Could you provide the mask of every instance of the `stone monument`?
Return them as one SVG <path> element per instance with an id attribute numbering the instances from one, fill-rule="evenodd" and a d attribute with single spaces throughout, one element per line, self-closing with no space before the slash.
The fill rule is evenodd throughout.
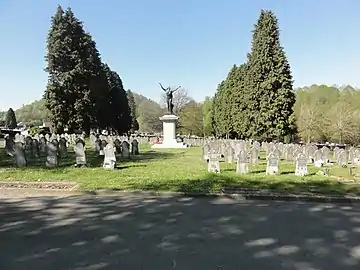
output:
<path id="1" fill-rule="evenodd" d="M 167 114 L 159 118 L 162 121 L 163 125 L 163 138 L 162 143 L 158 143 L 153 145 L 152 148 L 185 148 L 189 147 L 186 144 L 177 142 L 176 137 L 176 123 L 179 118 L 175 115 L 174 116 L 173 110 L 174 106 L 172 102 L 173 98 L 173 93 L 177 91 L 180 87 L 180 86 L 175 89 L 171 89 L 170 87 L 164 88 L 160 82 L 159 84 L 160 86 L 165 93 L 166 95 L 167 110 Z"/>

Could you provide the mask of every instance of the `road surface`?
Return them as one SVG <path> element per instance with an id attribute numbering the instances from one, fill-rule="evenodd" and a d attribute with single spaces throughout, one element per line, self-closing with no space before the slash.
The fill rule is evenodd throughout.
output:
<path id="1" fill-rule="evenodd" d="M 309 270 L 313 269 L 334 270 L 360 269 L 360 205 L 344 205 L 263 201 L 244 201 L 227 198 L 186 198 L 161 196 L 155 197 L 140 195 L 102 196 L 34 197 L 26 198 L 9 196 L 0 199 L 0 270 L 32 269 L 41 270 L 73 269 L 160 270 L 180 269 L 185 270 L 240 269 L 258 270 L 282 269 Z"/>

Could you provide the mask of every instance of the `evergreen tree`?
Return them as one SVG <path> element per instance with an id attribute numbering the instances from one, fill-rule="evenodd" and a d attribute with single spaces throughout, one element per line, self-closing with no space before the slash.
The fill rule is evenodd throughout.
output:
<path id="1" fill-rule="evenodd" d="M 231 93 L 231 104 L 230 113 L 232 117 L 232 121 L 233 131 L 236 137 L 243 139 L 249 137 L 248 131 L 251 124 L 249 120 L 250 119 L 249 114 L 249 110 L 247 106 L 247 94 L 244 87 L 244 81 L 246 77 L 246 68 L 247 68 L 246 64 L 241 64 L 236 70 L 233 81 L 235 81 L 231 83 L 233 89 Z"/>
<path id="2" fill-rule="evenodd" d="M 223 106 L 225 98 L 225 84 L 226 84 L 225 80 L 219 84 L 214 97 L 213 100 L 212 121 L 212 125 L 214 129 L 214 132 L 217 137 L 222 137 L 226 135 L 225 127 L 223 123 L 225 117 L 224 106 Z"/>
<path id="3" fill-rule="evenodd" d="M 214 130 L 217 136 L 222 137 L 231 137 L 229 138 L 237 137 L 237 133 L 234 128 L 234 121 L 237 121 L 234 118 L 234 114 L 238 109 L 234 99 L 235 91 L 237 91 L 240 84 L 240 80 L 242 79 L 239 75 L 239 67 L 233 65 L 226 78 L 218 87 L 216 94 L 216 96 L 213 101 L 213 120 Z M 239 121 L 243 121 L 240 118 Z"/>
<path id="4" fill-rule="evenodd" d="M 17 126 L 17 122 L 16 118 L 15 113 L 12 108 L 8 108 L 10 109 L 8 110 L 5 118 L 5 124 L 6 128 L 11 129 L 15 129 Z"/>
<path id="5" fill-rule="evenodd" d="M 252 47 L 251 52 L 248 56 L 247 70 L 245 80 L 245 87 L 247 114 L 248 116 L 247 121 L 252 124 L 248 128 L 248 136 L 257 139 L 283 139 L 283 137 L 292 133 L 294 131 L 292 122 L 293 106 L 295 102 L 295 96 L 292 90 L 292 77 L 289 64 L 284 51 L 280 44 L 278 21 L 273 13 L 269 11 L 262 10 L 253 33 Z"/>
<path id="6" fill-rule="evenodd" d="M 122 81 L 120 77 L 116 72 L 111 70 L 107 65 L 104 65 L 104 68 L 108 83 L 108 86 L 110 90 L 108 94 L 108 106 L 106 112 L 108 119 L 108 126 L 119 134 L 124 134 L 130 132 L 132 122 L 131 111 L 129 106 L 128 99 L 126 92 L 124 89 Z"/>
<path id="7" fill-rule="evenodd" d="M 226 136 L 232 138 L 236 136 L 234 130 L 234 119 L 233 114 L 237 109 L 235 106 L 233 97 L 235 93 L 233 92 L 237 90 L 237 85 L 239 85 L 238 71 L 238 67 L 234 64 L 233 66 L 230 70 L 225 81 L 225 83 L 222 101 L 222 112 L 223 117 L 222 122 L 225 137 Z"/>
<path id="8" fill-rule="evenodd" d="M 131 114 L 131 132 L 133 132 L 139 130 L 139 124 L 137 120 L 137 112 L 135 99 L 133 94 L 130 89 L 128 91 L 127 89 L 127 94 L 128 102 Z"/>
<path id="9" fill-rule="evenodd" d="M 205 102 L 204 100 L 202 108 L 203 110 L 203 130 L 204 136 L 208 136 L 212 135 L 213 131 L 212 120 L 213 100 L 213 99 L 209 97 L 205 97 Z"/>
<path id="10" fill-rule="evenodd" d="M 72 47 L 65 43 L 65 39 L 69 35 L 68 26 L 64 18 L 64 12 L 61 6 L 59 5 L 55 14 L 51 20 L 51 25 L 47 39 L 47 54 L 45 58 L 47 62 L 46 72 L 48 73 L 48 81 L 44 95 L 45 103 L 45 107 L 52 113 L 50 118 L 55 132 L 62 132 L 64 128 L 67 124 L 69 119 L 69 112 L 72 107 L 70 106 L 73 102 L 70 90 L 68 87 L 70 82 L 67 75 L 70 69 L 69 65 L 72 52 Z"/>
<path id="11" fill-rule="evenodd" d="M 101 124 L 98 120 L 100 111 L 99 100 L 108 93 L 106 77 L 104 75 L 100 55 L 93 40 L 89 34 L 84 31 L 82 22 L 77 19 L 69 7 L 65 13 L 59 5 L 56 15 L 52 18 L 52 22 L 47 41 L 47 66 L 46 70 L 49 75 L 48 84 L 44 96 L 46 102 L 46 106 L 52 114 L 51 120 L 57 132 L 61 132 L 66 126 L 71 130 L 81 130 L 89 133 L 90 128 Z"/>

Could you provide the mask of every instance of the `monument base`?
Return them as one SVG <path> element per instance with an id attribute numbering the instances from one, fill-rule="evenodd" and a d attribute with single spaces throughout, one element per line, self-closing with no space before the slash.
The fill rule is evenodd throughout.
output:
<path id="1" fill-rule="evenodd" d="M 179 118 L 175 115 L 169 114 L 171 115 L 165 115 L 159 118 L 163 123 L 163 139 L 162 143 L 157 143 L 152 146 L 152 148 L 164 149 L 169 148 L 187 148 L 188 146 L 184 143 L 180 143 L 176 141 L 176 122 Z"/>
<path id="2" fill-rule="evenodd" d="M 184 143 L 180 143 L 176 142 L 176 139 L 175 142 L 171 143 L 167 142 L 166 144 L 162 143 L 155 144 L 150 148 L 157 149 L 166 149 L 183 148 L 189 148 L 187 147 L 189 146 Z"/>

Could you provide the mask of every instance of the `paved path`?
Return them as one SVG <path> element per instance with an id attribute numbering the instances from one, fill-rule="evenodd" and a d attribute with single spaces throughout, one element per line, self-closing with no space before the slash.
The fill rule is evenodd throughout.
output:
<path id="1" fill-rule="evenodd" d="M 313 269 L 334 270 L 360 269 L 360 205 L 341 205 L 253 201 L 236 201 L 232 199 L 197 198 L 145 197 L 138 195 L 130 196 L 91 196 L 8 198 L 0 198 L 0 270 L 28 269 L 45 270 L 69 269 L 164 270 L 178 269 L 185 270 L 239 269 L 244 270 L 275 270 L 284 269 L 307 270 Z"/>

